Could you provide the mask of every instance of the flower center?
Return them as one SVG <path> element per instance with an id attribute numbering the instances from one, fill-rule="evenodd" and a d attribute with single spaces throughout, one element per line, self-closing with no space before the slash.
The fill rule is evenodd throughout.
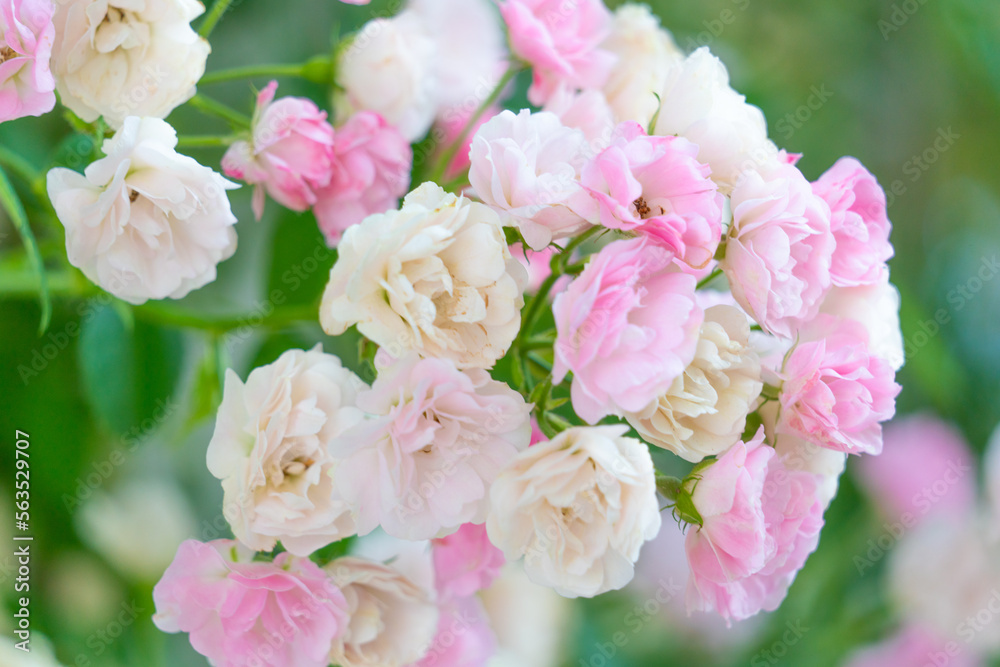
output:
<path id="1" fill-rule="evenodd" d="M 0 47 L 0 64 L 5 62 L 18 56 L 19 54 L 10 47 L 5 45 L 2 47 Z"/>
<path id="2" fill-rule="evenodd" d="M 301 475 L 316 462 L 313 459 L 309 458 L 304 459 L 298 458 L 286 464 L 283 468 L 283 472 L 286 477 Z"/>
<path id="3" fill-rule="evenodd" d="M 633 201 L 633 206 L 635 207 L 637 215 L 644 220 L 655 216 L 656 215 L 663 215 L 665 212 L 663 206 L 657 206 L 659 213 L 654 213 L 652 209 L 642 195 Z"/>
<path id="4" fill-rule="evenodd" d="M 139 195 L 138 191 L 134 190 L 135 189 L 130 189 L 129 195 L 129 199 L 130 203 L 133 203 L 138 199 Z"/>

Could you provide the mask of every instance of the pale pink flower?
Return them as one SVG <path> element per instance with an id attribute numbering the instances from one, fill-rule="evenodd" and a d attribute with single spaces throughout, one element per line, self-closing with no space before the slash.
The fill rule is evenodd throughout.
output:
<path id="1" fill-rule="evenodd" d="M 762 501 L 768 463 L 774 455 L 774 449 L 763 444 L 764 433 L 761 429 L 750 442 L 738 442 L 713 463 L 702 470 L 692 495 L 692 501 L 702 520 L 702 526 L 691 526 L 687 534 L 685 547 L 691 571 L 687 594 L 688 607 L 698 609 L 717 609 L 725 616 L 732 602 L 727 586 L 732 582 L 741 580 L 761 570 L 774 547 L 773 539 L 768 536 Z"/>
<path id="2" fill-rule="evenodd" d="M 889 271 L 886 263 L 893 255 L 893 248 L 889 240 L 891 224 L 887 217 L 885 193 L 875 178 L 862 164 L 852 157 L 844 157 L 839 160 L 812 185 L 813 192 L 823 198 L 831 208 L 830 227 L 836 241 L 830 271 L 833 284 L 841 286 L 870 285 L 884 281 Z"/>
<path id="3" fill-rule="evenodd" d="M 559 247 L 553 244 L 539 251 L 532 250 L 524 247 L 522 243 L 518 242 L 510 246 L 511 255 L 520 262 L 527 272 L 528 277 L 527 292 L 536 292 L 542 284 L 551 274 L 550 259 L 559 251 Z M 561 276 L 556 284 L 563 281 L 566 276 Z M 556 286 L 553 286 L 553 291 L 557 292 Z"/>
<path id="4" fill-rule="evenodd" d="M 884 447 L 881 456 L 861 458 L 855 470 L 864 488 L 873 498 L 883 513 L 894 519 L 907 519 L 908 524 L 931 514 L 941 512 L 957 515 L 968 513 L 974 509 L 976 497 L 976 478 L 974 457 L 962 434 L 952 425 L 929 414 L 913 414 L 898 419 L 886 425 L 884 432 Z"/>
<path id="5" fill-rule="evenodd" d="M 861 325 L 851 320 L 836 321 L 829 317 L 828 336 L 800 343 L 788 355 L 781 373 L 783 380 L 780 401 L 782 411 L 775 431 L 801 437 L 817 445 L 843 452 L 878 454 L 882 451 L 882 422 L 891 418 L 895 412 L 895 398 L 901 388 L 894 381 L 895 373 L 887 361 L 869 354 L 867 333 Z M 828 316 L 821 316 L 817 323 L 826 321 Z"/>
<path id="6" fill-rule="evenodd" d="M 555 89 L 562 85 L 578 88 L 601 88 L 607 80 L 616 59 L 612 53 L 599 47 L 601 43 L 611 32 L 612 16 L 601 0 L 504 0 L 500 5 L 500 11 L 507 25 L 513 52 L 533 67 L 534 80 L 528 94 L 530 102 L 537 105 L 544 104 Z"/>
<path id="7" fill-rule="evenodd" d="M 844 667 L 928 667 L 936 664 L 945 667 L 981 667 L 985 664 L 977 650 L 953 650 L 958 644 L 916 624 L 909 624 L 902 627 L 892 635 L 876 643 L 854 651 L 848 657 Z"/>
<path id="8" fill-rule="evenodd" d="M 54 4 L 49 0 L 0 0 L 0 122 L 26 116 L 38 116 L 52 110 L 55 104 L 55 82 L 49 66 L 52 47 L 55 37 L 55 28 L 53 24 Z"/>
<path id="9" fill-rule="evenodd" d="M 346 4 L 359 5 L 365 5 L 369 4 L 372 0 L 340 0 Z"/>
<path id="10" fill-rule="evenodd" d="M 352 428 L 331 443 L 332 455 L 342 459 L 334 475 L 339 489 L 357 516 L 359 534 L 367 534 L 380 524 L 387 534 L 404 539 L 425 539 L 447 535 L 469 522 L 483 523 L 489 508 L 489 487 L 501 468 L 527 446 L 530 436 L 529 407 L 520 395 L 479 368 L 460 371 L 447 359 L 422 359 L 412 354 L 381 370 L 370 391 L 359 393 L 356 404 L 373 418 Z"/>
<path id="11" fill-rule="evenodd" d="M 743 308 L 768 332 L 788 338 L 794 337 L 795 331 L 818 312 L 823 297 L 830 285 L 830 264 L 835 242 L 829 228 L 830 209 L 824 200 L 813 194 L 810 184 L 795 166 L 784 164 L 766 173 L 748 172 L 733 191 L 731 201 L 733 219 L 726 241 L 725 256 L 720 263 L 729 280 L 733 295 Z"/>
<path id="12" fill-rule="evenodd" d="M 334 128 L 326 121 L 326 112 L 319 110 L 311 100 L 297 97 L 286 97 L 274 100 L 278 82 L 272 81 L 257 95 L 251 141 L 238 141 L 231 145 L 222 159 L 223 173 L 254 185 L 253 209 L 258 221 L 264 212 L 265 192 L 283 206 L 296 211 L 303 211 L 317 202 L 316 190 L 330 182 L 334 141 Z"/>
<path id="13" fill-rule="evenodd" d="M 192 647 L 219 667 L 250 667 L 254 665 L 324 667 L 328 664 L 332 643 L 345 629 L 348 621 L 346 600 L 341 592 L 319 568 L 309 560 L 295 558 L 287 553 L 280 554 L 273 562 L 253 562 L 253 552 L 230 540 L 218 540 L 207 543 L 190 540 L 181 544 L 175 558 L 152 593 L 156 607 L 154 622 L 163 632 L 189 632 Z"/>
<path id="14" fill-rule="evenodd" d="M 883 358 L 897 371 L 904 365 L 905 357 L 904 344 L 899 315 L 901 300 L 898 289 L 889 282 L 889 277 L 886 273 L 882 280 L 876 284 L 847 287 L 832 286 L 824 298 L 819 313 L 857 321 L 867 330 L 869 338 L 869 350 L 873 355 Z"/>
<path id="15" fill-rule="evenodd" d="M 439 606 L 439 621 L 437 633 L 429 649 L 421 660 L 412 667 L 485 667 L 496 652 L 496 639 L 482 604 L 476 596 L 470 596 L 442 602 Z"/>
<path id="16" fill-rule="evenodd" d="M 470 183 L 483 202 L 498 212 L 506 225 L 517 227 L 530 249 L 541 250 L 554 240 L 572 236 L 591 226 L 574 208 L 586 196 L 579 182 L 580 171 L 587 159 L 588 147 L 586 138 L 582 131 L 564 126 L 556 115 L 548 112 L 532 113 L 526 109 L 516 114 L 508 110 L 502 112 L 483 125 L 475 134 L 470 152 Z"/>
<path id="17" fill-rule="evenodd" d="M 704 267 L 710 262 L 720 241 L 723 198 L 714 182 L 709 178 L 710 168 L 697 160 L 698 147 L 685 139 L 672 136 L 649 136 L 637 122 L 625 122 L 618 126 L 611 145 L 584 166 L 580 181 L 593 198 L 588 219 L 612 229 L 636 232 L 649 237 L 674 251 L 679 259 L 696 268 Z"/>
<path id="18" fill-rule="evenodd" d="M 715 611 L 725 618 L 744 619 L 761 611 L 776 609 L 808 556 L 817 546 L 824 507 L 817 495 L 818 477 L 810 473 L 787 468 L 771 447 L 763 445 L 764 432 L 762 428 L 749 443 L 740 443 L 703 471 L 691 497 L 704 522 L 700 528 L 692 527 L 687 537 L 686 548 L 692 573 L 687 592 L 688 610 Z"/>
<path id="19" fill-rule="evenodd" d="M 408 191 L 413 157 L 411 146 L 393 125 L 389 125 L 378 113 L 361 111 L 355 114 L 342 126 L 338 128 L 333 148 L 332 169 L 329 183 L 317 190 L 314 213 L 328 243 L 332 246 L 338 243 L 344 230 L 371 215 L 395 208 L 399 199 Z"/>
<path id="20" fill-rule="evenodd" d="M 573 372 L 571 392 L 573 406 L 578 415 L 592 425 L 609 414 L 640 411 L 666 391 L 694 357 L 703 314 L 695 299 L 696 278 L 682 272 L 669 270 L 673 257 L 672 252 L 641 238 L 613 242 L 593 256 L 584 270 L 554 301 L 553 308 L 557 332 L 555 347 L 554 381 L 561 381 L 569 371 Z"/>
<path id="21" fill-rule="evenodd" d="M 490 542 L 484 525 L 467 523 L 461 526 L 458 531 L 446 537 L 433 540 L 433 556 L 435 567 L 435 582 L 439 595 L 445 598 L 466 597 L 488 587 L 499 574 L 502 567 L 506 562 L 502 552 Z"/>

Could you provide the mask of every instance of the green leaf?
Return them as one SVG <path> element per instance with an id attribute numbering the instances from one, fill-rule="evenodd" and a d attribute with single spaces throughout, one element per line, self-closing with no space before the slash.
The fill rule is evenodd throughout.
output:
<path id="1" fill-rule="evenodd" d="M 136 372 L 134 357 L 133 339 L 114 307 L 108 305 L 95 307 L 89 319 L 84 319 L 78 351 L 79 362 L 85 394 L 93 409 L 114 432 L 124 433 L 137 422 L 136 400 Z"/>
<path id="2" fill-rule="evenodd" d="M 0 168 L 0 202 L 9 215 L 21 238 L 28 256 L 30 264 L 39 277 L 39 298 L 41 310 L 41 317 L 39 327 L 39 335 L 43 334 L 47 329 L 51 320 L 52 311 L 51 300 L 45 268 L 37 242 L 31 229 L 23 206 L 4 171 Z"/>

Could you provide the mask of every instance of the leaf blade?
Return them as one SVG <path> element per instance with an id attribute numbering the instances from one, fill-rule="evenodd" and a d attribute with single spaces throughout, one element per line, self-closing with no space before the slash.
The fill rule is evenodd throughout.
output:
<path id="1" fill-rule="evenodd" d="M 39 277 L 39 298 L 41 310 L 41 316 L 39 328 L 39 335 L 44 334 L 50 324 L 52 313 L 51 297 L 45 268 L 39 248 L 33 232 L 30 227 L 25 210 L 11 183 L 4 170 L 0 167 L 0 203 L 7 212 L 19 234 L 28 256 L 29 262 Z"/>

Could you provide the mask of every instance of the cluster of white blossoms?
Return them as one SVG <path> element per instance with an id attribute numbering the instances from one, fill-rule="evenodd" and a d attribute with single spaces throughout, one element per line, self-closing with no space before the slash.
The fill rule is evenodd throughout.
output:
<path id="1" fill-rule="evenodd" d="M 394 15 L 374 18 L 325 56 L 282 69 L 327 85 L 333 119 L 311 98 L 276 96 L 276 81 L 258 92 L 251 116 L 199 95 L 194 107 L 226 118 L 237 135 L 179 137 L 163 118 L 194 96 L 210 47 L 189 25 L 203 10 L 195 0 L 64 0 L 15 48 L 32 53 L 0 90 L 21 86 L 30 66 L 52 71 L 18 104 L 23 116 L 54 102 L 53 86 L 78 127 L 104 139 L 102 156 L 80 173 L 59 167 L 48 172 L 48 194 L 65 231 L 68 261 L 99 287 L 132 304 L 184 296 L 214 280 L 218 265 L 237 251 L 228 179 L 176 150 L 185 145 L 227 147 L 220 161 L 224 175 L 254 186 L 252 211 L 261 218 L 267 197 L 289 210 L 312 213 L 336 257 L 316 309 L 323 332 L 362 339 L 357 358 L 294 348 L 241 377 L 228 369 L 206 463 L 224 490 L 223 511 L 235 539 L 184 543 L 154 592 L 160 629 L 191 634 L 192 645 L 215 665 L 374 666 L 486 664 L 494 644 L 481 597 L 507 559 L 532 580 L 567 597 L 594 596 L 628 585 L 643 546 L 661 530 L 661 508 L 670 507 L 686 536 L 688 608 L 739 620 L 778 606 L 814 548 L 847 455 L 881 453 L 882 426 L 895 412 L 895 372 L 902 364 L 897 293 L 889 281 L 890 229 L 884 193 L 873 175 L 854 158 L 843 158 L 813 183 L 768 137 L 764 114 L 731 87 L 726 67 L 705 47 L 685 55 L 647 7 L 627 3 L 612 13 L 600 0 L 410 0 Z M 696 465 L 680 479 L 656 471 L 651 446 Z M 503 109 L 508 98 L 530 69 L 529 109 Z M 220 1 L 198 30 L 206 36 L 229 4 Z M 454 623 L 477 619 L 464 642 L 454 642 Z M 407 568 L 404 553 L 417 553 L 428 576 Z M 253 67 L 215 73 L 214 80 L 243 78 Z M 367 550 L 382 539 L 391 545 L 378 556 Z M 271 643 L 291 625 L 295 639 Z"/>

